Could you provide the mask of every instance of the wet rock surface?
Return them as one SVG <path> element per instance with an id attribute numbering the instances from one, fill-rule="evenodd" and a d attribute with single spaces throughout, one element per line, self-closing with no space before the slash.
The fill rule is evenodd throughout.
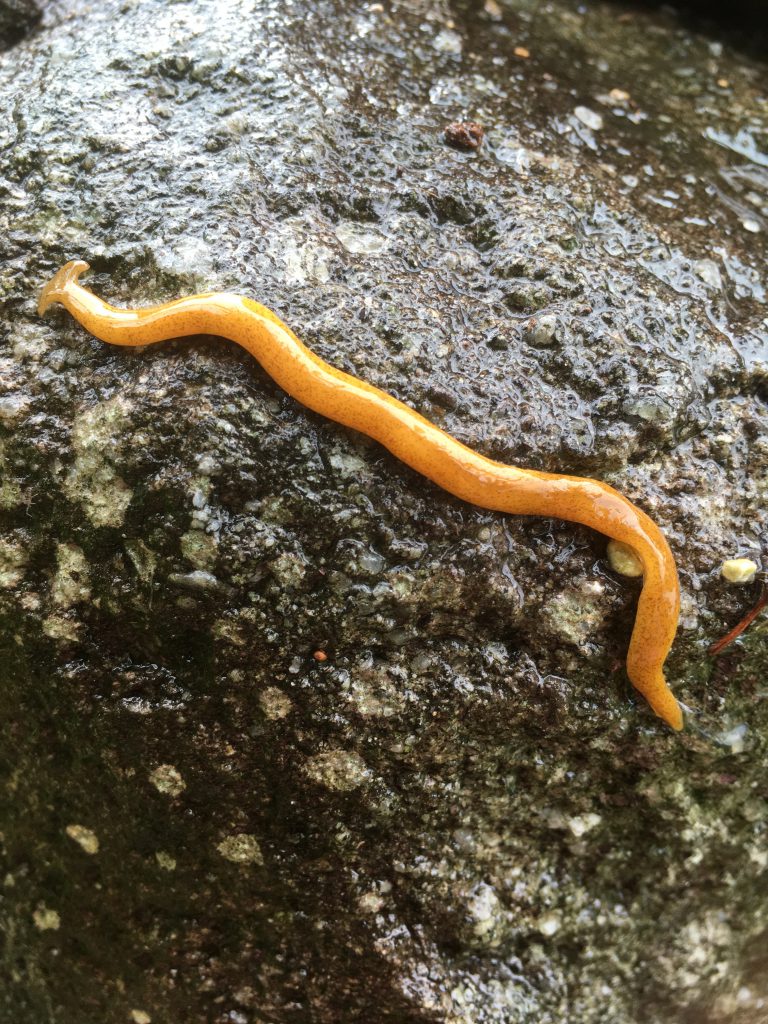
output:
<path id="1" fill-rule="evenodd" d="M 47 4 L 41 29 L 0 58 L 0 94 L 10 115 L 0 126 L 2 345 L 0 369 L 0 615 L 2 619 L 3 947 L 0 1019 L 16 1024 L 146 1022 L 557 1022 L 761 1022 L 768 1012 L 768 931 L 766 619 L 714 662 L 705 652 L 757 599 L 757 584 L 731 585 L 719 573 L 724 559 L 762 559 L 766 525 L 766 70 L 725 41 L 681 27 L 672 16 L 613 5 L 562 3 L 120 2 L 70 3 Z M 212 288 L 247 293 L 277 311 L 322 357 L 405 400 L 471 447 L 510 463 L 607 479 L 661 524 L 677 556 L 683 591 L 681 630 L 667 669 L 675 691 L 695 713 L 682 736 L 672 735 L 629 688 L 622 667 L 639 584 L 610 570 L 602 536 L 557 521 L 499 516 L 453 501 L 369 442 L 300 408 L 234 345 L 204 337 L 132 352 L 91 340 L 63 311 L 36 318 L 38 287 L 71 257 L 90 260 L 90 286 L 115 304 L 140 305 Z M 445 127 L 464 120 L 484 127 L 483 146 L 467 152 L 446 145 Z"/>

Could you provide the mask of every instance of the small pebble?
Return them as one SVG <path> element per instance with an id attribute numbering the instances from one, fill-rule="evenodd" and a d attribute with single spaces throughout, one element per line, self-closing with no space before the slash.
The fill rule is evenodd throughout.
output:
<path id="1" fill-rule="evenodd" d="M 483 141 L 485 132 L 483 127 L 479 123 L 470 121 L 464 121 L 450 123 L 444 130 L 444 138 L 447 143 L 457 149 L 470 151 L 478 149 Z"/>
<path id="2" fill-rule="evenodd" d="M 643 575 L 643 567 L 640 559 L 634 550 L 628 545 L 615 540 L 609 540 L 607 547 L 608 559 L 612 569 L 619 574 L 629 577 L 639 577 Z"/>
<path id="3" fill-rule="evenodd" d="M 746 558 L 737 558 L 724 561 L 721 567 L 721 575 L 727 582 L 735 584 L 743 584 L 751 582 L 754 578 L 758 570 L 758 566 L 753 560 Z"/>
<path id="4" fill-rule="evenodd" d="M 574 115 L 582 124 L 594 131 L 602 129 L 604 121 L 601 115 L 587 107 L 581 106 L 577 106 L 574 111 Z"/>
<path id="5" fill-rule="evenodd" d="M 561 918 L 555 913 L 544 914 L 538 921 L 537 926 L 539 933 L 546 937 L 551 937 L 561 928 Z"/>
<path id="6" fill-rule="evenodd" d="M 229 589 L 208 571 L 196 570 L 188 573 L 171 573 L 168 578 L 171 583 L 190 592 L 225 592 Z"/>
<path id="7" fill-rule="evenodd" d="M 524 329 L 524 337 L 527 342 L 540 347 L 548 347 L 555 342 L 559 324 L 558 317 L 553 314 L 544 314 L 528 321 Z"/>

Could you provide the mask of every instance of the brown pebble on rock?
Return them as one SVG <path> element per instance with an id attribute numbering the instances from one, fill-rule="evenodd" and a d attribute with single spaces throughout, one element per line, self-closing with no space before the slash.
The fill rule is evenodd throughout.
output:
<path id="1" fill-rule="evenodd" d="M 444 135 L 446 142 L 455 148 L 463 150 L 477 150 L 483 142 L 485 132 L 483 127 L 479 123 L 470 121 L 452 122 L 445 128 Z"/>

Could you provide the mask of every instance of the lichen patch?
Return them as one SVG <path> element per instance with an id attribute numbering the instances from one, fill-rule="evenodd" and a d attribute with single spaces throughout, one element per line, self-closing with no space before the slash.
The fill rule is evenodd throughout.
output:
<path id="1" fill-rule="evenodd" d="M 77 824 L 71 824 L 66 827 L 66 834 L 72 839 L 89 855 L 95 855 L 99 850 L 99 839 L 95 832 L 85 826 Z"/>
<path id="2" fill-rule="evenodd" d="M 69 499 L 81 505 L 94 526 L 121 526 L 133 495 L 132 490 L 117 472 L 114 460 L 121 450 L 123 435 L 129 424 L 131 408 L 126 399 L 117 397 L 88 408 L 76 415 L 72 432 L 72 445 L 75 455 L 74 463 L 64 482 L 64 490 Z"/>
<path id="3" fill-rule="evenodd" d="M 216 562 L 218 543 L 215 537 L 200 530 L 188 530 L 180 539 L 182 556 L 199 570 L 210 570 Z"/>
<path id="4" fill-rule="evenodd" d="M 89 601 L 91 593 L 89 583 L 89 567 L 84 553 L 81 548 L 72 543 L 62 543 L 57 546 L 57 555 L 58 569 L 53 581 L 51 596 L 55 606 L 60 609 L 68 609 L 79 603 Z"/>
<path id="5" fill-rule="evenodd" d="M 13 589 L 21 582 L 28 559 L 27 549 L 19 535 L 11 535 L 4 537 L 0 537 L 0 589 Z"/>
<path id="6" fill-rule="evenodd" d="M 581 645 L 598 636 L 604 620 L 604 612 L 600 602 L 601 591 L 599 585 L 590 584 L 585 582 L 581 587 L 568 587 L 554 599 L 546 610 L 546 617 L 553 633 L 572 644 Z"/>
<path id="7" fill-rule="evenodd" d="M 263 865 L 263 856 L 259 844 L 255 836 L 250 834 L 241 833 L 228 836 L 217 845 L 217 849 L 222 856 L 234 863 Z"/>
<path id="8" fill-rule="evenodd" d="M 276 687 L 267 687 L 260 696 L 259 700 L 265 717 L 271 720 L 278 720 L 284 718 L 291 712 L 293 705 L 291 700 L 283 691 Z"/>
<path id="9" fill-rule="evenodd" d="M 150 773 L 149 780 L 152 784 L 159 792 L 172 797 L 178 796 L 186 788 L 186 784 L 183 779 L 180 772 L 172 765 L 166 764 L 161 764 Z"/>
<path id="10" fill-rule="evenodd" d="M 371 773 L 358 753 L 341 749 L 335 749 L 323 752 L 308 759 L 304 767 L 305 773 L 312 779 L 330 789 L 342 792 L 352 791 L 360 786 L 370 778 Z"/>
<path id="11" fill-rule="evenodd" d="M 42 626 L 43 633 L 51 639 L 58 640 L 75 642 L 79 641 L 81 634 L 81 624 L 61 616 L 52 615 L 44 619 Z"/>
<path id="12" fill-rule="evenodd" d="M 125 549 L 142 583 L 151 583 L 157 567 L 157 555 L 139 538 L 125 541 Z"/>
<path id="13" fill-rule="evenodd" d="M 43 903 L 39 903 L 33 913 L 33 920 L 36 927 L 39 931 L 57 931 L 60 927 L 61 921 L 59 913 L 55 910 L 48 907 Z"/>
<path id="14" fill-rule="evenodd" d="M 164 870 L 170 872 L 175 870 L 177 866 L 177 860 L 171 855 L 164 851 L 159 851 L 154 855 L 159 866 Z"/>

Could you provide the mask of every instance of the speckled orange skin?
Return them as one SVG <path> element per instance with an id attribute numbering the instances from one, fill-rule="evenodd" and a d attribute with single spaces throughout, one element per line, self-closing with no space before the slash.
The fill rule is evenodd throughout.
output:
<path id="1" fill-rule="evenodd" d="M 519 469 L 490 460 L 467 448 L 395 398 L 330 366 L 306 348 L 274 313 L 250 299 L 227 293 L 204 293 L 146 309 L 130 310 L 111 307 L 76 282 L 89 265 L 75 260 L 64 266 L 44 288 L 38 305 L 41 316 L 53 303 L 61 303 L 91 334 L 113 345 L 141 346 L 183 336 L 209 334 L 225 336 L 250 352 L 274 380 L 299 402 L 330 419 L 371 436 L 408 465 L 462 500 L 499 512 L 554 517 L 581 523 L 634 548 L 643 563 L 644 581 L 627 658 L 627 675 L 658 715 L 677 731 L 683 728 L 682 709 L 665 682 L 663 664 L 675 636 L 679 611 L 679 587 L 674 560 L 668 545 L 655 523 L 613 488 L 595 480 Z"/>

